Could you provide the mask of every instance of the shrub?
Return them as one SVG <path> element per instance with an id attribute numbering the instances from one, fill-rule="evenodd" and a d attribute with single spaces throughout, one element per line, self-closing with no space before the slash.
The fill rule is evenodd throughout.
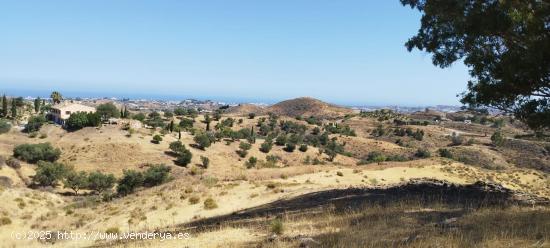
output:
<path id="1" fill-rule="evenodd" d="M 0 120 L 0 134 L 6 133 L 10 131 L 11 127 L 11 126 L 8 121 L 1 119 Z"/>
<path id="2" fill-rule="evenodd" d="M 452 153 L 449 149 L 441 148 L 439 149 L 438 150 L 439 156 L 452 159 L 453 158 L 453 154 Z"/>
<path id="3" fill-rule="evenodd" d="M 247 142 L 240 142 L 239 147 L 242 150 L 250 150 L 251 148 L 251 144 Z"/>
<path id="4" fill-rule="evenodd" d="M 464 138 L 460 135 L 454 132 L 453 133 L 451 137 L 452 145 L 455 146 L 462 145 L 464 142 Z"/>
<path id="5" fill-rule="evenodd" d="M 185 145 L 180 141 L 174 141 L 169 144 L 169 149 L 176 154 L 180 154 L 186 150 Z"/>
<path id="6" fill-rule="evenodd" d="M 47 134 L 43 133 L 41 134 L 40 134 L 39 138 L 42 139 L 44 139 L 48 137 Z"/>
<path id="7" fill-rule="evenodd" d="M 275 144 L 279 146 L 284 146 L 287 141 L 287 139 L 286 135 L 282 134 L 278 136 L 275 141 Z"/>
<path id="8" fill-rule="evenodd" d="M 272 149 L 272 145 L 273 145 L 271 141 L 266 140 L 265 142 L 260 145 L 260 149 L 259 149 L 260 151 L 266 153 L 270 153 L 268 152 Z"/>
<path id="9" fill-rule="evenodd" d="M 505 138 L 504 137 L 500 131 L 495 131 L 491 137 L 491 140 L 494 146 L 501 146 L 504 142 Z"/>
<path id="10" fill-rule="evenodd" d="M 208 210 L 217 208 L 218 206 L 214 199 L 210 198 L 207 198 L 204 202 L 204 209 Z"/>
<path id="11" fill-rule="evenodd" d="M 272 233 L 279 235 L 283 234 L 284 230 L 284 228 L 283 223 L 281 219 L 274 219 L 270 224 L 270 229 Z"/>
<path id="12" fill-rule="evenodd" d="M 431 154 L 428 150 L 423 148 L 419 148 L 416 152 L 415 155 L 416 157 L 423 158 L 427 158 L 431 156 Z"/>
<path id="13" fill-rule="evenodd" d="M 255 113 L 249 113 L 248 115 L 249 119 L 254 119 L 256 115 Z"/>
<path id="14" fill-rule="evenodd" d="M 145 114 L 141 113 L 139 113 L 132 116 L 132 117 L 134 120 L 138 120 L 142 122 L 144 121 L 146 117 L 145 118 Z"/>
<path id="15" fill-rule="evenodd" d="M 110 227 L 112 228 L 108 228 L 105 232 L 105 233 L 110 234 L 118 234 L 120 233 L 120 229 L 117 227 Z"/>
<path id="16" fill-rule="evenodd" d="M 207 133 L 199 133 L 201 134 L 197 134 L 194 138 L 194 141 L 199 148 L 203 150 L 211 145 L 211 139 Z"/>
<path id="17" fill-rule="evenodd" d="M 200 158 L 201 160 L 202 165 L 204 168 L 208 168 L 210 161 L 208 157 L 201 156 Z"/>
<path id="18" fill-rule="evenodd" d="M 148 168 L 143 174 L 144 180 L 143 182 L 144 186 L 150 187 L 154 186 L 159 185 L 169 180 L 169 173 L 171 169 L 170 167 L 160 164 L 162 165 L 154 165 Z"/>
<path id="19" fill-rule="evenodd" d="M 35 163 L 41 160 L 46 161 L 54 162 L 58 159 L 61 153 L 59 149 L 52 147 L 50 143 L 42 143 L 38 144 L 24 144 L 14 147 L 14 156 L 19 159 L 31 163 Z"/>
<path id="20" fill-rule="evenodd" d="M 88 126 L 88 117 L 87 113 L 83 112 L 79 112 L 75 113 L 72 113 L 65 123 L 68 130 L 76 130 L 81 129 L 87 126 Z"/>
<path id="21" fill-rule="evenodd" d="M 1 217 L 0 220 L 0 226 L 7 225 L 8 225 L 12 223 L 11 219 L 8 217 Z"/>
<path id="22" fill-rule="evenodd" d="M 339 171 L 335 174 L 338 176 L 342 177 L 343 175 L 343 173 Z"/>
<path id="23" fill-rule="evenodd" d="M 191 196 L 188 201 L 190 201 L 188 202 L 192 205 L 197 204 L 200 200 L 201 199 L 197 196 Z"/>
<path id="24" fill-rule="evenodd" d="M 176 164 L 183 166 L 187 166 L 191 161 L 192 157 L 192 152 L 186 149 L 179 154 L 176 160 Z"/>
<path id="25" fill-rule="evenodd" d="M 245 158 L 247 156 L 248 152 L 245 150 L 237 150 L 236 152 L 241 158 Z"/>
<path id="26" fill-rule="evenodd" d="M 120 195 L 127 195 L 134 192 L 135 189 L 143 185 L 144 181 L 144 177 L 143 173 L 133 170 L 124 170 L 122 178 L 118 179 L 117 192 Z"/>
<path id="27" fill-rule="evenodd" d="M 257 162 L 257 158 L 252 156 L 251 156 L 246 163 L 246 167 L 250 169 L 251 168 L 256 166 Z"/>
<path id="28" fill-rule="evenodd" d="M 16 159 L 12 157 L 11 157 L 5 161 L 6 165 L 14 169 L 18 169 L 21 168 L 20 162 Z"/>
<path id="29" fill-rule="evenodd" d="M 374 152 L 370 152 L 367 157 L 367 161 L 376 163 L 380 163 L 386 161 L 386 156 L 383 154 L 379 152 L 373 151 Z"/>
<path id="30" fill-rule="evenodd" d="M 98 171 L 94 172 L 91 172 L 88 177 L 88 188 L 95 191 L 99 194 L 103 193 L 104 191 L 112 189 L 116 180 L 113 174 L 105 174 Z"/>
<path id="31" fill-rule="evenodd" d="M 288 152 L 293 152 L 295 150 L 296 146 L 294 143 L 287 143 L 285 146 L 284 150 Z"/>
<path id="32" fill-rule="evenodd" d="M 308 148 L 307 144 L 301 144 L 299 148 L 299 151 L 304 152 L 305 152 L 309 149 Z"/>
<path id="33" fill-rule="evenodd" d="M 34 182 L 42 186 L 55 186 L 59 180 L 63 179 L 67 173 L 72 169 L 64 164 L 59 163 L 55 163 L 43 161 L 38 162 L 38 167 L 35 174 L 32 179 Z"/>
<path id="34" fill-rule="evenodd" d="M 25 126 L 24 131 L 25 132 L 29 133 L 39 131 L 42 126 L 47 122 L 46 118 L 42 115 L 38 115 L 40 116 L 35 116 L 30 118 Z"/>
<path id="35" fill-rule="evenodd" d="M 156 134 L 158 135 L 154 135 L 153 138 L 152 142 L 156 144 L 159 144 L 163 139 L 160 135 Z"/>

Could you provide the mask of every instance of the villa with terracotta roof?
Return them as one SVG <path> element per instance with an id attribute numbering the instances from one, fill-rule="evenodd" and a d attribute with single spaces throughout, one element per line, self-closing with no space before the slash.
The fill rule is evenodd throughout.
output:
<path id="1" fill-rule="evenodd" d="M 93 107 L 88 106 L 77 103 L 71 102 L 62 102 L 64 103 L 57 104 L 51 107 L 51 109 L 49 115 L 51 120 L 58 124 L 63 125 L 64 125 L 66 120 L 70 117 L 71 114 L 76 113 L 82 112 L 87 113 L 93 113 L 97 110 Z"/>

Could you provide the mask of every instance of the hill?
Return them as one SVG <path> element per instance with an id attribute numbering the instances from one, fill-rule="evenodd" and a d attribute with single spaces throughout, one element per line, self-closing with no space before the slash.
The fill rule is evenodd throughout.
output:
<path id="1" fill-rule="evenodd" d="M 225 111 L 227 114 L 242 115 L 247 115 L 250 113 L 254 113 L 258 115 L 264 114 L 265 112 L 265 108 L 257 105 L 251 104 L 240 104 L 237 106 L 231 107 Z"/>
<path id="2" fill-rule="evenodd" d="M 311 116 L 329 118 L 333 118 L 353 113 L 351 109 L 346 108 L 323 102 L 317 99 L 312 98 L 308 97 L 300 97 L 302 98 L 297 98 L 280 102 L 267 108 L 267 111 L 280 115 L 288 116 L 292 117 L 301 116 Z"/>

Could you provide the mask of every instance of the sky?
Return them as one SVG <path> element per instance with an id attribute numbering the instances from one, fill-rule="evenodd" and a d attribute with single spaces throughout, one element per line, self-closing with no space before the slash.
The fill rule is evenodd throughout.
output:
<path id="1" fill-rule="evenodd" d="M 272 102 L 302 96 L 309 96 L 344 105 L 399 105 L 418 106 L 442 104 L 460 105 L 456 94 L 464 91 L 469 78 L 466 67 L 460 62 L 445 70 L 432 65 L 430 54 L 418 51 L 408 52 L 403 44 L 418 31 L 421 15 L 418 11 L 402 6 L 398 0 L 286 0 L 268 1 L 246 0 L 205 0 L 201 1 L 169 0 L 147 1 L 143 0 L 45 1 L 41 0 L 9 1 L 0 0 L 0 90 L 10 94 L 45 95 L 53 89 L 70 96 L 94 96 L 159 97 L 175 99 L 189 98 L 259 102 Z"/>

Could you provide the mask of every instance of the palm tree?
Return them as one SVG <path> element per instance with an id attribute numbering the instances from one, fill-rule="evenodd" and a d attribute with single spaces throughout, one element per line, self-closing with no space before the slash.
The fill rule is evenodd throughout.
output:
<path id="1" fill-rule="evenodd" d="M 50 96 L 50 97 L 52 100 L 54 104 L 58 104 L 59 103 L 63 100 L 63 96 L 61 95 L 62 94 L 56 91 L 53 91 Z"/>

